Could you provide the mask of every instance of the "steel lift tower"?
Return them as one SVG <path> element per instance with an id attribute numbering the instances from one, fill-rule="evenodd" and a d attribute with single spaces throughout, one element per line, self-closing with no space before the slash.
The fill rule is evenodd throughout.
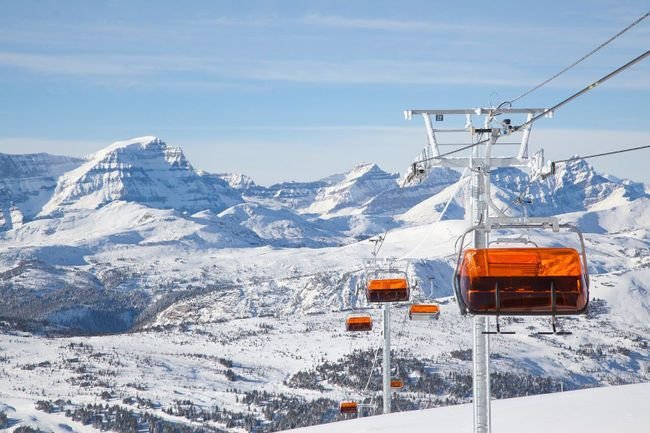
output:
<path id="1" fill-rule="evenodd" d="M 528 155 L 528 143 L 532 124 L 530 120 L 540 115 L 552 116 L 552 111 L 541 108 L 504 109 L 494 108 L 478 108 L 474 109 L 455 109 L 409 110 L 404 113 L 407 121 L 415 115 L 421 115 L 424 119 L 427 135 L 428 143 L 419 160 L 412 165 L 407 178 L 411 182 L 426 176 L 433 167 L 468 168 L 471 172 L 469 214 L 470 226 L 479 227 L 474 231 L 473 248 L 488 248 L 490 220 L 511 221 L 492 201 L 490 195 L 490 172 L 493 167 L 508 167 L 533 168 L 533 176 L 551 168 L 543 165 L 543 154 L 538 154 L 530 159 Z M 474 316 L 472 325 L 473 335 L 473 395 L 474 433 L 491 433 L 491 420 L 489 350 L 489 324 L 487 316 Z M 438 143 L 438 133 L 469 133 L 471 141 L 463 143 L 451 143 L 461 147 L 446 153 L 440 153 L 440 146 L 450 143 Z M 513 136 L 520 135 L 519 142 L 506 144 L 519 146 L 516 156 L 491 156 L 499 138 L 503 136 Z M 434 128 L 432 118 L 437 122 L 445 121 L 445 116 L 465 116 L 465 127 L 450 129 Z M 514 127 L 510 116 L 526 116 L 521 128 Z M 483 121 L 481 127 L 474 127 L 473 117 L 482 117 Z M 452 155 L 465 150 L 469 152 L 469 156 L 457 157 Z"/>

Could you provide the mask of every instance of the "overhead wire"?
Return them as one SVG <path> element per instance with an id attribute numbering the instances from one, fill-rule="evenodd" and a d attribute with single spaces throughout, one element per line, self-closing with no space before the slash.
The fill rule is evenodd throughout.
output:
<path id="1" fill-rule="evenodd" d="M 381 346 L 373 353 L 375 354 L 368 378 L 361 395 L 365 395 L 373 375 L 374 370 L 378 359 L 379 350 L 381 350 Z M 374 401 L 374 392 L 371 398 L 371 402 L 370 404 L 372 405 Z"/>
<path id="2" fill-rule="evenodd" d="M 537 85 L 518 96 L 510 100 L 504 102 L 511 105 L 515 102 L 537 90 L 568 71 L 582 62 L 618 38 L 632 28 L 641 22 L 650 15 L 650 12 L 646 12 L 645 14 L 638 18 L 626 27 L 617 33 L 606 41 L 602 43 L 585 55 L 549 78 Z"/>
<path id="3" fill-rule="evenodd" d="M 581 90 L 566 98 L 552 107 L 533 117 L 520 125 L 513 127 L 512 132 L 516 132 L 544 117 L 589 91 L 605 82 L 624 70 L 643 60 L 650 54 L 650 49 L 643 53 L 622 66 L 593 82 Z M 415 161 L 415 165 L 425 162 L 444 159 L 447 156 L 467 150 L 489 142 L 493 138 L 489 137 L 475 143 L 469 144 L 455 150 L 444 153 L 437 156 L 422 159 Z"/>
<path id="4" fill-rule="evenodd" d="M 610 79 L 624 70 L 645 59 L 650 54 L 650 50 L 646 50 L 645 52 L 613 71 L 579 91 L 550 108 L 541 113 L 534 116 L 530 119 L 520 125 L 513 128 L 513 133 L 531 124 L 550 113 L 554 112 L 559 108 L 577 98 Z"/>
<path id="5" fill-rule="evenodd" d="M 430 225 L 429 230 L 416 246 L 412 250 L 405 254 L 400 257 L 399 259 L 405 258 L 411 255 L 419 249 L 428 239 L 432 232 L 435 225 L 439 223 L 442 219 L 451 203 L 460 189 L 462 185 L 462 181 L 465 177 L 468 171 L 467 166 L 462 173 L 456 184 L 455 188 L 449 198 L 443 209 L 434 223 Z"/>
<path id="6" fill-rule="evenodd" d="M 556 164 L 560 163 L 564 163 L 576 160 L 581 160 L 611 155 L 623 153 L 645 149 L 650 148 L 650 145 L 641 145 L 643 146 L 638 146 L 630 148 L 626 148 L 613 151 L 605 152 L 583 156 L 579 156 L 561 160 L 554 160 L 553 163 Z"/>
<path id="7" fill-rule="evenodd" d="M 398 206 L 394 206 L 391 215 L 391 220 L 393 219 L 398 209 L 401 205 L 403 201 L 403 195 L 404 195 L 403 191 L 406 185 L 407 181 L 407 176 L 405 176 L 401 184 L 399 184 L 398 191 L 398 201 L 397 199 Z M 376 259 L 387 236 L 391 228 L 387 228 L 382 238 L 378 241 L 379 243 L 373 252 L 374 259 Z"/>

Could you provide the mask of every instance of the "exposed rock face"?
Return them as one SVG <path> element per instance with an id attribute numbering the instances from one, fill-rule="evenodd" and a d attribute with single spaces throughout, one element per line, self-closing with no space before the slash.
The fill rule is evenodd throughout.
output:
<path id="1" fill-rule="evenodd" d="M 246 199 L 263 203 L 268 202 L 274 202 L 286 207 L 300 211 L 309 207 L 314 201 L 318 192 L 332 184 L 324 180 L 309 182 L 285 182 L 274 184 L 269 187 L 265 187 L 256 185 L 245 190 L 243 194 Z"/>
<path id="2" fill-rule="evenodd" d="M 0 230 L 9 230 L 31 219 L 40 212 L 41 208 L 51 197 L 54 191 L 59 177 L 64 173 L 77 167 L 85 161 L 78 158 L 51 155 L 43 153 L 36 154 L 12 155 L 0 153 Z"/>
<path id="3" fill-rule="evenodd" d="M 135 202 L 156 208 L 168 208 L 191 213 L 206 209 L 219 211 L 241 199 L 226 184 L 222 185 L 224 189 L 228 189 L 228 198 L 224 199 L 211 182 L 198 174 L 188 162 L 180 148 L 169 146 L 156 137 L 141 137 L 129 141 L 117 142 L 92 156 L 88 162 L 62 176 L 52 197 L 42 210 L 42 215 L 48 215 L 66 208 L 79 209 L 95 209 L 113 201 L 119 200 Z"/>
<path id="4" fill-rule="evenodd" d="M 375 164 L 359 164 L 350 171 L 338 182 L 319 191 L 314 201 L 306 211 L 310 213 L 327 214 L 334 214 L 342 211 L 346 209 L 358 208 L 366 204 L 370 200 L 379 194 L 387 190 L 393 189 L 397 186 L 397 182 L 399 175 L 396 173 L 388 173 L 382 170 Z"/>
<path id="5" fill-rule="evenodd" d="M 0 291 L 5 296 L 0 318 L 25 318 L 59 329 L 93 333 L 121 331 L 181 299 L 177 296 L 213 296 L 223 315 L 287 314 L 293 311 L 314 312 L 336 307 L 347 308 L 366 301 L 357 295 L 360 273 L 355 264 L 368 252 L 369 244 L 357 241 L 394 229 L 388 239 L 407 256 L 430 233 L 434 233 L 426 246 L 429 256 L 412 263 L 410 271 L 419 282 L 439 281 L 441 290 L 428 289 L 430 295 L 445 296 L 451 279 L 453 242 L 442 249 L 438 248 L 465 225 L 461 220 L 429 225 L 439 220 L 460 220 L 464 217 L 469 177 L 458 184 L 459 171 L 436 167 L 422 182 L 400 187 L 397 174 L 387 173 L 374 164 L 359 164 L 348 172 L 312 182 L 285 182 L 263 188 L 244 175 L 211 174 L 193 169 L 179 148 L 171 147 L 155 137 L 143 137 L 113 144 L 85 160 L 47 155 L 0 155 Z M 516 199 L 523 198 L 529 215 L 558 215 L 592 234 L 636 231 L 632 237 L 620 240 L 622 247 L 590 260 L 595 274 L 622 270 L 630 265 L 623 259 L 609 259 L 629 250 L 633 265 L 647 255 L 647 225 L 650 200 L 642 184 L 598 175 L 588 163 L 577 160 L 559 166 L 556 174 L 544 181 L 530 183 L 528 175 L 517 169 L 493 169 L 491 194 L 496 206 L 513 214 L 523 212 Z"/>
<path id="6" fill-rule="evenodd" d="M 492 176 L 492 180 L 497 189 L 495 193 L 499 199 L 505 202 L 515 201 L 519 195 L 532 201 L 527 206 L 530 215 L 543 216 L 589 210 L 595 208 L 619 204 L 647 196 L 644 185 L 640 183 L 604 177 L 595 172 L 592 166 L 583 160 L 576 160 L 557 165 L 556 174 L 543 181 L 529 183 L 529 176 L 520 170 L 512 168 L 505 168 L 494 170 Z"/>
<path id="7" fill-rule="evenodd" d="M 460 178 L 460 174 L 454 170 L 446 168 L 433 168 L 423 182 L 402 187 L 397 185 L 395 188 L 380 192 L 365 205 L 364 213 L 372 215 L 393 213 L 397 214 L 408 211 L 411 208 L 421 202 L 439 193 L 447 187 L 455 183 Z"/>

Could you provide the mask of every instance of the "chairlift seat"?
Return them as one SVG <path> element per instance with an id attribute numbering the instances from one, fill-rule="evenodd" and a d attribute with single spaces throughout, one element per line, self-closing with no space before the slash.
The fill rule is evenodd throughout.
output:
<path id="1" fill-rule="evenodd" d="M 401 379 L 397 378 L 391 378 L 390 383 L 390 388 L 393 390 L 401 390 L 403 387 L 403 382 Z"/>
<path id="2" fill-rule="evenodd" d="M 339 410 L 341 414 L 357 414 L 358 410 L 358 406 L 357 402 L 351 401 L 342 401 L 339 406 Z"/>
<path id="3" fill-rule="evenodd" d="M 410 292 L 409 284 L 406 278 L 389 278 L 385 279 L 370 279 L 367 286 L 367 296 L 368 302 L 401 302 L 409 300 Z"/>
<path id="4" fill-rule="evenodd" d="M 440 313 L 440 307 L 436 304 L 414 304 L 409 307 L 409 320 L 438 320 Z"/>
<path id="5" fill-rule="evenodd" d="M 470 314 L 481 315 L 575 315 L 584 313 L 588 305 L 588 288 L 582 263 L 578 251 L 570 248 L 491 248 L 489 249 L 470 249 L 465 251 L 458 274 L 460 292 L 462 300 Z"/>
<path id="6" fill-rule="evenodd" d="M 352 332 L 371 331 L 373 327 L 373 320 L 371 316 L 367 314 L 350 314 L 346 319 L 346 331 Z"/>

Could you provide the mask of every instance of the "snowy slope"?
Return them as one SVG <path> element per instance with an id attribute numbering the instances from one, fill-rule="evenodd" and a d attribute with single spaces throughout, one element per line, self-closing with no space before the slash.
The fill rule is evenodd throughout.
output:
<path id="1" fill-rule="evenodd" d="M 84 162 L 82 159 L 44 154 L 11 155 L 0 153 L 0 230 L 7 230 L 19 225 L 25 220 L 29 220 L 39 213 L 42 207 L 50 198 L 56 186 L 58 177 L 67 171 L 74 169 Z"/>
<path id="2" fill-rule="evenodd" d="M 613 432 L 646 433 L 650 427 L 650 384 L 642 384 L 576 391 L 496 401 L 492 405 L 492 430 L 501 433 L 546 433 L 550 431 L 557 433 L 609 433 Z M 472 405 L 467 405 L 457 406 L 358 419 L 313 427 L 290 430 L 296 433 L 345 433 L 350 432 L 359 433 L 408 432 L 412 433 L 429 432 L 433 430 L 448 433 L 464 433 L 472 431 Z"/>
<path id="3" fill-rule="evenodd" d="M 248 228 L 254 232 L 261 238 L 276 246 L 283 247 L 303 247 L 314 248 L 344 244 L 345 236 L 320 228 L 316 223 L 308 221 L 297 214 L 287 209 L 279 207 L 274 209 L 265 207 L 255 203 L 246 203 L 229 208 L 218 215 L 221 220 Z"/>
<path id="4" fill-rule="evenodd" d="M 576 160 L 556 165 L 556 173 L 545 180 L 529 184 L 529 176 L 518 169 L 510 168 L 502 168 L 493 171 L 492 178 L 493 182 L 499 191 L 496 195 L 500 200 L 508 203 L 520 196 L 532 202 L 527 206 L 529 215 L 541 216 L 561 214 L 570 212 L 592 210 L 620 205 L 647 196 L 643 183 L 638 183 L 627 180 L 609 179 L 596 173 L 592 166 L 583 160 Z"/>
<path id="5" fill-rule="evenodd" d="M 342 174 L 336 174 L 316 181 L 308 182 L 299 182 L 293 181 L 276 183 L 268 187 L 261 186 L 249 183 L 240 188 L 245 198 L 250 201 L 262 203 L 271 203 L 278 204 L 299 211 L 308 208 L 314 201 L 321 190 L 330 186 L 340 181 L 345 176 Z M 232 185 L 237 185 L 236 176 L 234 182 L 232 176 L 220 175 L 225 179 L 229 179 Z"/>
<path id="6" fill-rule="evenodd" d="M 383 191 L 373 197 L 363 208 L 363 213 L 372 215 L 381 214 L 388 215 L 399 214 L 407 211 L 428 198 L 438 195 L 440 192 L 456 183 L 460 177 L 458 172 L 451 169 L 443 168 L 434 168 L 428 174 L 424 181 L 420 183 L 407 185 L 401 188 L 397 185 L 393 188 Z"/>
<path id="7" fill-rule="evenodd" d="M 329 215 L 351 213 L 382 192 L 395 188 L 399 175 L 385 172 L 375 164 L 368 164 L 364 163 L 354 167 L 344 175 L 344 178 L 335 184 L 319 191 L 313 203 L 307 208 L 306 213 L 329 214 Z"/>

